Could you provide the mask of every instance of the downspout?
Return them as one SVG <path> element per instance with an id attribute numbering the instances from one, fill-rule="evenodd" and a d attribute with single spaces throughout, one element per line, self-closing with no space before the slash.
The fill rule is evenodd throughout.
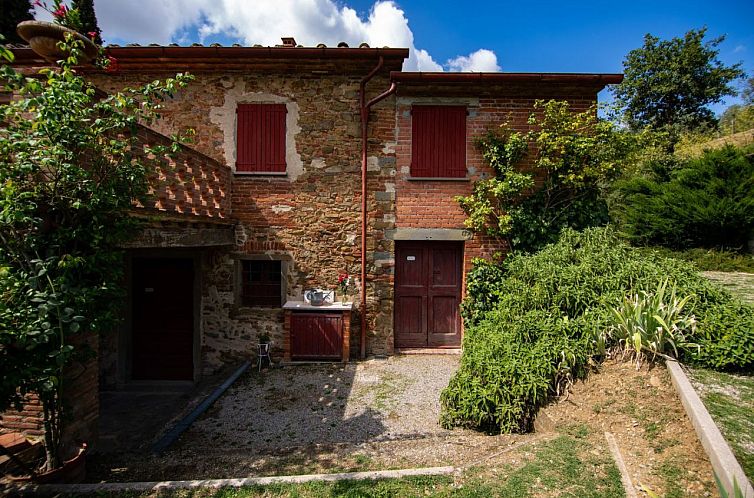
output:
<path id="1" fill-rule="evenodd" d="M 367 286 L 366 257 L 367 223 L 367 135 L 369 112 L 371 107 L 395 92 L 397 85 L 393 82 L 388 90 L 367 102 L 365 90 L 366 85 L 382 67 L 384 63 L 384 57 L 380 56 L 378 63 L 360 82 L 360 95 L 361 141 L 361 276 L 360 331 L 360 358 L 366 358 L 366 340 Z"/>

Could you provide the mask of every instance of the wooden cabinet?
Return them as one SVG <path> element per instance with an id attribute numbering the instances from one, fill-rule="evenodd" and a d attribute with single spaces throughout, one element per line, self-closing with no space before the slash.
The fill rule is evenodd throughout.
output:
<path id="1" fill-rule="evenodd" d="M 338 309 L 328 309 L 336 306 L 322 307 L 305 306 L 288 303 L 284 306 L 285 312 L 285 326 L 284 361 L 348 361 L 350 350 L 350 325 L 351 315 L 350 302 L 348 307 L 338 305 Z"/>

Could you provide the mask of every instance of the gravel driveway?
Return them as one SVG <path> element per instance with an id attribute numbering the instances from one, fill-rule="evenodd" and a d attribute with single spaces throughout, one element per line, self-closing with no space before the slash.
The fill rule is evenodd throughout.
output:
<path id="1" fill-rule="evenodd" d="M 458 366 L 459 355 L 418 356 L 400 356 L 345 365 L 303 365 L 269 370 L 260 374 L 246 376 L 229 390 L 190 430 L 183 438 L 200 445 L 213 443 L 254 452 L 266 452 L 315 444 L 359 443 L 432 436 L 451 433 L 439 426 L 439 395 Z"/>

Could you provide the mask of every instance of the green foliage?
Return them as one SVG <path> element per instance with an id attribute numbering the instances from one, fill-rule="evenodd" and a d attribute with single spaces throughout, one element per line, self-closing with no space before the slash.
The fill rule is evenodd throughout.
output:
<path id="1" fill-rule="evenodd" d="M 597 119 L 595 108 L 574 114 L 567 101 L 536 101 L 535 108 L 538 112 L 531 116 L 529 122 L 533 130 L 525 134 L 512 130 L 508 124 L 503 124 L 497 133 L 490 132 L 477 144 L 486 160 L 496 173 L 494 177 L 476 182 L 472 194 L 456 198 L 467 215 L 466 226 L 477 232 L 505 240 L 514 249 L 531 251 L 553 241 L 564 227 L 581 228 L 605 224 L 608 218 L 606 205 L 600 195 L 600 186 L 615 174 L 622 159 L 626 155 L 631 137 L 618 131 L 611 122 Z M 533 168 L 525 171 L 520 164 L 527 155 L 529 142 L 537 152 L 532 159 Z"/>
<path id="2" fill-rule="evenodd" d="M 152 122 L 160 108 L 160 102 L 188 83 L 185 75 L 100 98 L 93 87 L 73 71 L 83 44 L 70 36 L 58 46 L 70 56 L 57 68 L 42 69 L 39 79 L 22 76 L 7 65 L 0 68 L 0 74 L 6 90 L 21 96 L 0 108 L 0 256 L 0 384 L 0 410 L 19 403 L 23 394 L 38 393 L 43 405 L 48 469 L 60 466 L 59 444 L 65 418 L 63 402 L 66 367 L 91 354 L 83 346 L 87 334 L 111 331 L 119 320 L 122 295 L 123 260 L 119 245 L 129 238 L 138 224 L 128 214 L 134 200 L 143 198 L 147 190 L 146 170 L 153 165 L 145 151 L 159 155 L 169 152 L 164 147 L 144 151 L 137 138 L 138 124 Z"/>
<path id="3" fill-rule="evenodd" d="M 493 309 L 502 296 L 500 292 L 502 283 L 505 277 L 504 266 L 505 262 L 490 261 L 480 258 L 475 258 L 472 268 L 466 275 L 466 297 L 461 304 L 461 312 L 467 324 L 476 324 L 483 318 L 485 314 Z M 494 259 L 500 259 L 499 255 Z"/>
<path id="4" fill-rule="evenodd" d="M 740 63 L 728 66 L 718 59 L 718 46 L 725 40 L 724 35 L 705 42 L 706 28 L 688 31 L 683 38 L 674 38 L 670 40 L 662 40 L 650 34 L 645 34 L 643 47 L 630 51 L 623 62 L 625 78 L 623 82 L 612 89 L 618 104 L 625 110 L 625 119 L 631 128 L 638 129 L 648 126 L 655 129 L 666 128 L 677 130 L 692 129 L 705 124 L 715 125 L 714 113 L 706 106 L 719 102 L 726 96 L 736 94 L 731 82 L 743 76 Z"/>
<path id="5" fill-rule="evenodd" d="M 19 37 L 16 31 L 16 27 L 20 22 L 33 19 L 33 12 L 30 0 L 3 0 L 0 3 L 0 36 L 3 36 L 8 43 L 25 43 L 25 41 Z"/>
<path id="6" fill-rule="evenodd" d="M 725 110 L 720 118 L 719 127 L 720 131 L 723 135 L 727 135 L 746 131 L 754 128 L 754 105 L 743 105 L 735 104 L 730 106 Z"/>
<path id="7" fill-rule="evenodd" d="M 621 229 L 632 242 L 641 245 L 658 245 L 678 249 L 692 247 L 742 248 L 746 246 L 754 224 L 754 158 L 747 151 L 728 146 L 721 149 L 705 151 L 701 157 L 687 160 L 668 172 L 657 167 L 657 173 L 648 177 L 635 177 L 617 182 L 615 186 L 619 201 L 615 202 L 612 214 Z"/>
<path id="8" fill-rule="evenodd" d="M 619 338 L 606 337 L 603 332 L 616 324 L 614 308 L 624 301 L 626 295 L 655 291 L 665 282 L 676 289 L 677 295 L 689 297 L 683 302 L 666 293 L 649 307 L 658 310 L 675 301 L 675 312 L 661 316 L 669 330 L 674 325 L 685 330 L 684 346 L 694 342 L 700 346 L 679 348 L 679 354 L 686 361 L 721 368 L 744 370 L 754 368 L 754 328 L 747 318 L 741 322 L 740 315 L 754 312 L 699 274 L 693 266 L 681 261 L 659 257 L 648 258 L 620 240 L 610 228 L 592 228 L 580 232 L 564 229 L 558 242 L 530 255 L 515 253 L 501 267 L 502 275 L 485 267 L 469 281 L 467 303 L 463 309 L 466 328 L 461 366 L 441 396 L 443 425 L 470 427 L 490 432 L 529 431 L 537 410 L 553 395 L 563 391 L 573 379 L 585 374 L 591 358 L 612 347 Z M 476 280 L 488 275 L 493 279 L 488 286 Z M 696 319 L 696 330 L 688 326 L 692 317 Z"/>
<path id="9" fill-rule="evenodd" d="M 700 271 L 737 272 L 754 273 L 754 255 L 730 251 L 711 249 L 696 248 L 677 251 L 661 247 L 641 247 L 640 250 L 648 257 L 654 257 L 658 255 L 668 258 L 674 258 L 693 263 Z"/>
<path id="10" fill-rule="evenodd" d="M 678 358 L 678 348 L 688 349 L 695 346 L 687 341 L 686 337 L 694 335 L 696 328 L 696 319 L 684 313 L 684 308 L 691 296 L 680 298 L 676 296 L 676 290 L 674 286 L 667 293 L 667 280 L 661 283 L 655 292 L 642 291 L 625 297 L 619 305 L 613 309 L 614 324 L 600 332 L 598 344 L 615 343 L 617 349 L 634 357 L 638 367 L 648 353 L 653 360 L 655 356 L 671 356 Z"/>
<path id="11" fill-rule="evenodd" d="M 78 11 L 81 25 L 80 28 L 80 32 L 85 34 L 93 40 L 97 45 L 102 45 L 103 41 L 101 37 L 101 30 L 98 25 L 93 0 L 72 0 L 72 8 L 77 11 Z M 90 34 L 94 34 L 94 36 L 90 36 Z"/>

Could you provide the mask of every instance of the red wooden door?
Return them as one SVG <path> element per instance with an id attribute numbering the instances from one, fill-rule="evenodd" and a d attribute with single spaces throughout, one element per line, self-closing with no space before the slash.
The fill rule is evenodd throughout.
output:
<path id="1" fill-rule="evenodd" d="M 395 329 L 395 346 L 399 348 L 432 347 L 459 347 L 461 340 L 461 327 L 459 311 L 462 282 L 462 257 L 463 247 L 461 243 L 441 242 L 396 242 L 395 307 L 394 325 Z"/>
<path id="2" fill-rule="evenodd" d="M 290 340 L 291 356 L 292 360 L 340 359 L 343 351 L 342 334 L 342 314 L 314 313 L 291 313 Z"/>
<path id="3" fill-rule="evenodd" d="M 193 380 L 193 338 L 194 332 L 193 294 L 194 272 L 192 259 L 154 258 L 134 258 L 132 262 L 132 368 L 131 375 L 134 380 Z"/>

